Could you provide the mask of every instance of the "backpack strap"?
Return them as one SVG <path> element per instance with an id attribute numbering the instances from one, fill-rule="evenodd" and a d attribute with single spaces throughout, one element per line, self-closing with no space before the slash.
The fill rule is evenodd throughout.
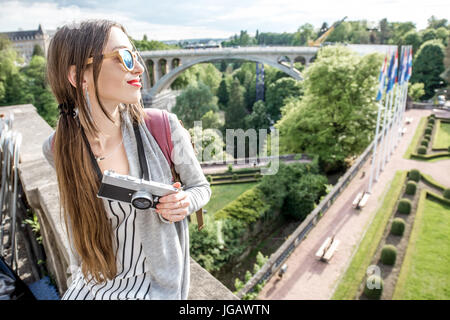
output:
<path id="1" fill-rule="evenodd" d="M 176 171 L 173 163 L 171 157 L 173 146 L 169 121 L 167 111 L 161 109 L 153 108 L 144 108 L 145 114 L 145 121 L 147 128 L 152 135 L 155 139 L 160 147 L 171 169 L 172 174 L 174 182 L 181 182 L 180 176 Z M 196 211 L 197 222 L 199 231 L 204 227 L 203 216 L 203 208 Z M 184 127 L 182 122 L 183 121 L 179 120 L 181 125 Z"/>

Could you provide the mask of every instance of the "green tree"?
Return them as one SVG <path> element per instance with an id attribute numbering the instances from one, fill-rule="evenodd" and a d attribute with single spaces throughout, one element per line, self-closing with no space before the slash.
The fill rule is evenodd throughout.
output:
<path id="1" fill-rule="evenodd" d="M 436 29 L 427 29 L 422 31 L 422 41 L 425 42 L 431 40 L 437 39 Z"/>
<path id="2" fill-rule="evenodd" d="M 303 46 L 307 44 L 309 40 L 314 40 L 317 36 L 314 31 L 314 29 L 313 25 L 309 23 L 305 23 L 299 27 L 297 31 L 294 35 L 293 45 Z"/>
<path id="3" fill-rule="evenodd" d="M 176 104 L 172 110 L 183 122 L 187 128 L 193 127 L 195 121 L 199 121 L 205 113 L 211 110 L 214 112 L 218 112 L 217 98 L 213 96 L 209 87 L 199 81 L 197 85 L 189 85 L 176 99 Z"/>
<path id="4" fill-rule="evenodd" d="M 424 42 L 417 53 L 413 62 L 413 72 L 411 78 L 411 83 L 424 83 L 425 94 L 423 99 L 431 99 L 434 95 L 434 90 L 441 87 L 443 80 L 440 76 L 444 70 L 444 46 L 440 40 L 435 39 Z"/>
<path id="5" fill-rule="evenodd" d="M 220 115 L 212 110 L 210 110 L 204 114 L 201 119 L 203 128 L 210 128 L 217 129 L 222 128 L 223 124 L 221 120 Z"/>
<path id="6" fill-rule="evenodd" d="M 45 55 L 43 50 L 41 46 L 37 44 L 35 44 L 33 50 L 32 56 L 37 55 L 44 57 Z"/>
<path id="7" fill-rule="evenodd" d="M 383 57 L 379 54 L 360 56 L 344 46 L 328 46 L 320 49 L 317 60 L 307 69 L 303 85 L 305 92 L 301 100 L 291 99 L 282 109 L 282 118 L 274 126 L 279 129 L 280 139 L 280 153 L 306 153 L 319 156 L 321 163 L 326 172 L 342 168 L 346 158 L 355 156 L 364 150 L 373 138 L 377 107 L 375 100 L 377 85 L 377 73 Z"/>
<path id="8" fill-rule="evenodd" d="M 303 93 L 302 87 L 302 83 L 296 80 L 289 77 L 279 79 L 268 86 L 265 96 L 266 100 L 267 110 L 272 120 L 276 121 L 281 118 L 281 109 L 284 104 L 286 99 L 291 97 L 296 98 L 300 98 Z"/>
<path id="9" fill-rule="evenodd" d="M 217 93 L 219 108 L 222 110 L 224 110 L 228 103 L 229 93 L 229 88 L 228 90 L 229 84 L 229 80 L 228 82 L 225 78 L 225 75 L 223 75 L 217 91 Z"/>
<path id="10" fill-rule="evenodd" d="M 433 14 L 428 20 L 428 28 L 438 29 L 438 28 L 442 27 L 446 27 L 448 22 L 448 20 L 446 19 L 437 19 Z"/>
<path id="11" fill-rule="evenodd" d="M 228 102 L 226 111 L 225 116 L 225 124 L 226 128 L 231 129 L 244 129 L 244 119 L 247 114 L 246 111 L 245 102 L 244 98 L 245 90 L 236 77 L 232 83 L 230 89 Z"/>
<path id="12" fill-rule="evenodd" d="M 408 83 L 408 94 L 413 100 L 414 101 L 420 101 L 420 99 L 425 93 L 424 88 L 424 84 L 422 83 L 413 83 L 415 84 Z"/>
<path id="13" fill-rule="evenodd" d="M 269 117 L 265 103 L 261 100 L 260 100 L 256 102 L 255 102 L 252 113 L 246 116 L 245 119 L 246 128 L 252 128 L 258 131 L 260 129 L 268 129 L 270 126 L 270 121 Z"/>
<path id="14" fill-rule="evenodd" d="M 402 40 L 402 43 L 405 45 L 412 45 L 413 49 L 413 52 L 416 53 L 420 46 L 422 42 L 422 41 L 420 33 L 416 32 L 415 30 L 411 30 L 405 34 Z"/>

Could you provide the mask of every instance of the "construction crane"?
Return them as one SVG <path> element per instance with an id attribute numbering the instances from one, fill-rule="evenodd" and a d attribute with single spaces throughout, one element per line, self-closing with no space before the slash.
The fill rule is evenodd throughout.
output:
<path id="1" fill-rule="evenodd" d="M 327 31 L 322 34 L 319 38 L 313 41 L 311 40 L 308 41 L 308 46 L 315 47 L 320 47 L 324 41 L 332 31 L 344 21 L 347 17 L 347 16 L 341 20 L 334 23 L 331 27 L 327 29 Z"/>

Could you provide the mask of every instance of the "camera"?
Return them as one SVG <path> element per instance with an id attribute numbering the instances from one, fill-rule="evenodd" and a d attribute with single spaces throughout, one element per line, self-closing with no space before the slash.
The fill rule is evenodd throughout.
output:
<path id="1" fill-rule="evenodd" d="M 111 170 L 105 170 L 97 197 L 124 202 L 130 203 L 137 209 L 143 210 L 156 207 L 160 197 L 178 192 L 180 190 L 170 185 L 164 184 L 153 181 L 149 181 L 131 176 L 118 174 Z"/>

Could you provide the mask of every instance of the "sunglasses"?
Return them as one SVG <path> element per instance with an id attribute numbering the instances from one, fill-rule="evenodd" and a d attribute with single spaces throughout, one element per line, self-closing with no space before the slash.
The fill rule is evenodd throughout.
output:
<path id="1" fill-rule="evenodd" d="M 110 52 L 112 53 L 103 54 L 100 56 L 104 59 L 110 58 L 117 57 L 120 59 L 122 65 L 125 69 L 127 71 L 132 71 L 134 68 L 137 57 L 135 52 L 133 52 L 126 48 L 123 48 L 116 51 Z M 93 57 L 92 57 L 87 60 L 87 65 L 93 63 Z"/>

